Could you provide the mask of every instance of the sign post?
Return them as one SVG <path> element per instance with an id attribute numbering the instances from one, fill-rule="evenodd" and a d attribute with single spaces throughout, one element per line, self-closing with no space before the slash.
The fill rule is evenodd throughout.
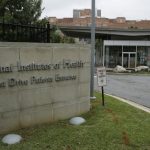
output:
<path id="1" fill-rule="evenodd" d="M 101 87 L 102 93 L 102 106 L 104 106 L 105 105 L 104 100 L 104 90 L 103 86 L 106 86 L 106 71 L 105 67 L 100 67 L 102 68 L 97 68 L 97 79 L 98 87 Z"/>

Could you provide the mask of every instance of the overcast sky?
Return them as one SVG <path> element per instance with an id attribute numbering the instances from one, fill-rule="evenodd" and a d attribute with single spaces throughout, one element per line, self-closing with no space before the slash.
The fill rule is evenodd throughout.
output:
<path id="1" fill-rule="evenodd" d="M 150 20 L 150 0 L 95 0 L 96 2 L 96 7 L 97 9 L 101 9 L 102 13 L 102 17 L 111 18 L 122 17 L 126 17 L 126 18 L 131 20 L 132 19 L 138 20 L 145 19 Z M 73 9 L 78 9 L 91 8 L 91 1 L 93 0 L 43 0 L 43 7 L 45 8 L 42 14 L 42 18 L 45 17 L 55 16 L 58 18 L 68 17 L 72 17 L 73 15 Z"/>

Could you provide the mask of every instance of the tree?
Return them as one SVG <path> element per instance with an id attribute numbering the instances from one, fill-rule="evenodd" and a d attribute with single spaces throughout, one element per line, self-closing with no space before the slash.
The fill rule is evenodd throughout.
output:
<path id="1" fill-rule="evenodd" d="M 53 26 L 50 34 L 50 38 L 52 43 L 75 43 L 75 39 L 71 37 L 64 35 L 60 29 L 56 26 Z"/>
<path id="2" fill-rule="evenodd" d="M 43 9 L 41 8 L 42 0 L 0 0 L 0 15 L 1 19 L 4 19 L 9 22 L 13 22 L 23 24 L 28 24 L 33 23 L 37 21 L 41 14 Z"/>

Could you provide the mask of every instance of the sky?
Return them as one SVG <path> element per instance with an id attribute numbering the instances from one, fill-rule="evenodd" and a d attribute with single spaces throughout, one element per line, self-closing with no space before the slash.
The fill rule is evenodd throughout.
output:
<path id="1" fill-rule="evenodd" d="M 96 9 L 101 9 L 101 13 L 102 17 L 111 18 L 121 17 L 125 17 L 129 20 L 150 20 L 150 0 L 95 0 L 95 5 Z M 72 17 L 73 15 L 73 9 L 80 9 L 91 8 L 91 1 L 93 0 L 43 0 L 43 2 L 42 6 L 44 9 L 41 17 L 52 17 L 63 18 Z"/>

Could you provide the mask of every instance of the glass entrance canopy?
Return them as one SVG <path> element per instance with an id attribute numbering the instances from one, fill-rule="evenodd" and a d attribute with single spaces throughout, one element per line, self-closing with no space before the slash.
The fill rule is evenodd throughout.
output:
<path id="1" fill-rule="evenodd" d="M 103 65 L 107 67 L 108 68 L 113 68 L 117 66 L 118 65 L 122 66 L 126 68 L 134 68 L 138 66 L 150 66 L 150 41 L 121 41 L 104 40 L 103 53 Z"/>

